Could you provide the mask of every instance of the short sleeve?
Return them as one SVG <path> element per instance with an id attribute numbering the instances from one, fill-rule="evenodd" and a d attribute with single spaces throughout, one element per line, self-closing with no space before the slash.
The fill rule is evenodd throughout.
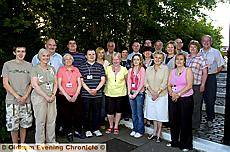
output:
<path id="1" fill-rule="evenodd" d="M 224 65 L 224 60 L 220 52 L 217 50 L 215 54 L 217 55 L 215 55 L 216 59 L 215 59 L 217 63 L 217 66 L 220 67 Z"/>
<path id="2" fill-rule="evenodd" d="M 82 77 L 82 76 L 78 68 L 74 68 L 76 69 L 77 77 Z"/>
<path id="3" fill-rule="evenodd" d="M 126 69 L 124 66 L 123 70 L 124 68 L 123 72 L 124 70 L 124 75 L 127 75 L 128 73 L 127 67 Z"/>
<path id="4" fill-rule="evenodd" d="M 62 71 L 63 68 L 62 67 L 60 68 L 59 69 L 57 73 L 57 78 L 62 78 L 63 74 L 63 69 Z"/>
<path id="5" fill-rule="evenodd" d="M 35 66 L 31 68 L 31 77 L 37 77 L 37 69 L 36 71 L 37 67 L 38 66 Z"/>
<path id="6" fill-rule="evenodd" d="M 0 76 L 4 77 L 7 77 L 9 72 L 8 66 L 5 62 L 2 69 L 2 75 Z"/>
<path id="7" fill-rule="evenodd" d="M 100 64 L 101 72 L 101 77 L 104 76 L 105 76 L 105 71 L 103 65 Z"/>

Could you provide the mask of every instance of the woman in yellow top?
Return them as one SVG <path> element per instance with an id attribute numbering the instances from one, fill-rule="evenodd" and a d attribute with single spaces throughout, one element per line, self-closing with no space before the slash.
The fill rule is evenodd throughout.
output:
<path id="1" fill-rule="evenodd" d="M 113 128 L 114 130 L 114 134 L 119 134 L 119 127 L 118 129 L 119 122 L 121 118 L 121 115 L 123 111 L 123 109 L 122 109 L 125 97 L 127 94 L 126 81 L 128 72 L 126 68 L 120 65 L 121 59 L 121 54 L 116 52 L 112 58 L 113 65 L 107 67 L 105 73 L 106 71 L 106 75 L 107 81 L 106 80 L 107 87 L 106 91 L 105 89 L 106 100 L 108 107 L 107 114 L 109 122 L 109 127 L 106 131 L 106 133 L 111 133 Z M 114 122 L 115 119 L 115 124 L 113 124 Z"/>

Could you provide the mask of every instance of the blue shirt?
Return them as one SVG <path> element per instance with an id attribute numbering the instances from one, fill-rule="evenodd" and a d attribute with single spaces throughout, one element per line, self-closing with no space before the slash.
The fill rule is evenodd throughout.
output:
<path id="1" fill-rule="evenodd" d="M 54 67 L 56 72 L 57 72 L 60 67 L 63 66 L 63 62 L 62 57 L 60 54 L 56 53 L 54 53 L 51 57 L 50 55 L 50 59 L 48 65 L 49 63 L 49 65 Z M 32 65 L 34 66 L 39 64 L 40 62 L 40 60 L 38 58 L 38 54 L 37 54 L 33 57 L 32 61 Z"/>
<path id="2" fill-rule="evenodd" d="M 129 54 L 127 58 L 127 60 L 131 60 L 133 56 L 133 55 L 138 54 L 142 55 L 141 56 L 143 55 L 139 52 L 135 53 L 136 52 L 133 52 Z"/>
<path id="3" fill-rule="evenodd" d="M 86 62 L 86 58 L 84 54 L 82 53 L 74 52 L 66 51 L 65 54 L 68 53 L 72 55 L 74 59 L 73 65 L 78 68 L 80 68 L 81 64 L 82 64 Z"/>
<path id="4" fill-rule="evenodd" d="M 224 60 L 220 52 L 221 51 L 219 51 L 216 49 L 211 47 L 208 51 L 204 51 L 203 48 L 200 50 L 201 57 L 202 56 L 206 62 L 208 69 L 208 74 L 213 74 L 217 73 L 217 68 L 223 66 L 224 64 Z"/>

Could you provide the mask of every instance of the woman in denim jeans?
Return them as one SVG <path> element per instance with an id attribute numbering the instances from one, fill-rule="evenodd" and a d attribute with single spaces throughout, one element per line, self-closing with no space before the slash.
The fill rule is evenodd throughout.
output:
<path id="1" fill-rule="evenodd" d="M 145 74 L 145 70 L 143 67 L 143 60 L 140 54 L 134 54 L 131 60 L 131 69 L 129 69 L 128 76 L 127 84 L 128 86 L 128 92 L 132 114 L 133 126 L 133 130 L 130 134 L 130 136 L 137 138 L 141 137 L 144 133 L 144 116 L 143 112 L 144 100 L 144 88 Z"/>

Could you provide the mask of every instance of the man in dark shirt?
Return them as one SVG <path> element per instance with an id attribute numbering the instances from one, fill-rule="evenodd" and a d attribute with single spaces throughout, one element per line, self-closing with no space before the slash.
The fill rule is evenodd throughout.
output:
<path id="1" fill-rule="evenodd" d="M 104 66 L 100 64 L 96 62 L 95 63 L 96 58 L 96 54 L 95 50 L 89 49 L 88 48 L 86 55 L 87 61 L 81 65 L 80 70 L 80 71 L 82 75 L 81 82 L 82 80 L 82 93 L 84 112 L 84 118 L 83 127 L 86 132 L 86 137 L 91 137 L 93 136 L 92 131 L 97 137 L 102 135 L 102 134 L 99 129 L 100 125 L 100 114 L 101 110 L 102 92 L 102 88 L 105 82 L 105 72 L 103 67 Z"/>
<path id="2" fill-rule="evenodd" d="M 80 67 L 82 63 L 86 62 L 86 59 L 84 54 L 79 52 L 78 49 L 76 41 L 73 39 L 69 40 L 69 41 L 67 45 L 68 51 L 64 52 L 67 53 L 68 53 L 72 55 L 74 59 L 73 65 L 78 68 Z"/>

